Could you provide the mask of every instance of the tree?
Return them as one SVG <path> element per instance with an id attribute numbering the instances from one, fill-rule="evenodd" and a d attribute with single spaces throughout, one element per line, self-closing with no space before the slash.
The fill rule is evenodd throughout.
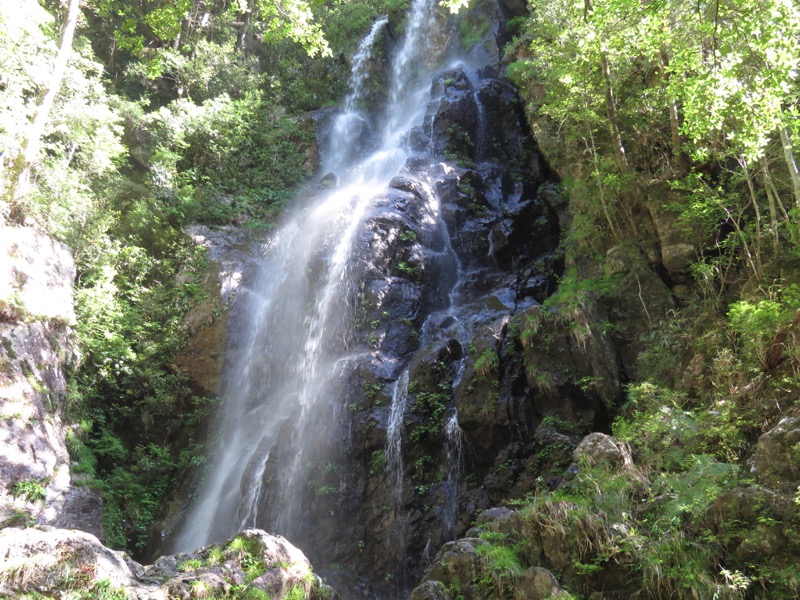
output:
<path id="1" fill-rule="evenodd" d="M 54 62 L 53 69 L 47 88 L 42 92 L 41 100 L 36 111 L 36 115 L 22 144 L 22 148 L 16 159 L 12 172 L 12 179 L 16 180 L 11 196 L 10 218 L 19 217 L 20 206 L 29 190 L 31 166 L 37 159 L 41 144 L 41 140 L 55 100 L 61 86 L 68 61 L 72 52 L 72 46 L 79 13 L 80 0 L 68 0 L 64 24 L 62 29 L 60 45 Z"/>
<path id="2" fill-rule="evenodd" d="M 758 272 L 762 252 L 761 237 L 769 238 L 773 255 L 782 253 L 782 235 L 798 242 L 797 224 L 790 219 L 786 198 L 800 199 L 800 174 L 795 157 L 795 145 L 800 133 L 797 105 L 800 58 L 800 7 L 790 0 L 768 0 L 755 4 L 742 0 L 687 3 L 680 0 L 641 1 L 637 0 L 542 0 L 530 18 L 526 39 L 529 56 L 511 66 L 522 87 L 538 82 L 545 90 L 536 111 L 538 118 L 549 118 L 567 146 L 584 145 L 592 167 L 589 178 L 576 167 L 572 174 L 586 182 L 594 180 L 596 214 L 606 221 L 613 235 L 618 214 L 626 202 L 608 186 L 609 178 L 645 171 L 660 179 L 670 180 L 685 176 L 693 167 L 707 174 L 735 171 L 727 180 L 732 187 L 725 192 L 728 204 L 736 198 L 737 206 L 726 206 L 728 215 L 737 215 L 735 226 L 742 236 L 752 236 L 752 265 Z M 671 156 L 665 161 L 652 148 L 669 148 Z M 625 147 L 634 148 L 630 166 Z"/>

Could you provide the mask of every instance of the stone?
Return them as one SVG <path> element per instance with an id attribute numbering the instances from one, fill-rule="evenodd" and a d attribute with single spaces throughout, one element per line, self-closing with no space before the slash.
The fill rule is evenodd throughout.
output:
<path id="1" fill-rule="evenodd" d="M 628 254 L 623 246 L 615 246 L 606 251 L 606 266 L 611 274 L 622 273 L 630 270 L 630 262 Z"/>
<path id="2" fill-rule="evenodd" d="M 67 388 L 65 370 L 77 366 L 78 358 L 73 329 L 75 318 L 73 299 L 74 262 L 68 248 L 31 228 L 0 227 L 0 418 L 4 422 L 0 432 L 0 504 L 0 523 L 53 525 L 66 518 L 71 526 L 103 535 L 98 508 L 99 498 L 95 491 L 73 489 L 70 473 L 70 461 L 65 442 L 66 430 L 62 417 L 65 407 Z"/>
<path id="3" fill-rule="evenodd" d="M 97 491 L 86 487 L 72 486 L 65 495 L 63 503 L 54 521 L 54 527 L 68 529 L 78 529 L 95 536 L 102 542 L 106 539 L 102 525 L 102 511 L 103 505 L 102 498 Z"/>
<path id="4" fill-rule="evenodd" d="M 693 244 L 685 243 L 676 243 L 674 244 L 662 246 L 661 253 L 662 263 L 667 270 L 671 272 L 679 272 L 688 268 L 697 258 L 697 249 Z"/>
<path id="5" fill-rule="evenodd" d="M 76 273 L 74 261 L 68 247 L 31 228 L 5 226 L 0 228 L 0 321 L 22 316 L 27 320 L 55 320 L 70 325 L 75 325 L 75 315 L 73 303 L 73 283 Z"/>
<path id="6" fill-rule="evenodd" d="M 514 589 L 514 600 L 544 600 L 556 597 L 561 591 L 558 581 L 550 571 L 542 567 L 535 566 L 528 569 L 516 578 Z"/>
<path id="7" fill-rule="evenodd" d="M 408 600 L 450 600 L 450 597 L 443 583 L 439 581 L 433 581 L 429 580 L 422 583 L 421 585 L 414 589 L 408 597 Z"/>
<path id="8" fill-rule="evenodd" d="M 230 543 L 208 546 L 193 552 L 160 557 L 153 565 L 144 566 L 132 560 L 124 553 L 108 549 L 93 535 L 79 531 L 46 527 L 24 529 L 10 528 L 0 531 L 0 596 L 15 596 L 33 592 L 60 597 L 64 593 L 82 587 L 86 594 L 97 591 L 94 587 L 102 582 L 136 600 L 162 600 L 177 598 L 193 598 L 228 594 L 232 587 L 246 584 L 274 598 L 286 598 L 298 588 L 302 590 L 304 598 L 326 598 L 338 600 L 338 594 L 313 574 L 310 563 L 300 550 L 283 538 L 255 529 L 246 530 L 239 534 L 240 541 L 237 546 Z M 248 579 L 254 562 L 259 565 L 259 573 Z"/>
<path id="9" fill-rule="evenodd" d="M 470 586 L 480 575 L 482 566 L 482 559 L 476 548 L 487 545 L 489 543 L 479 538 L 463 538 L 455 541 L 446 543 L 436 557 L 422 580 L 433 580 L 451 583 L 455 582 L 462 587 Z"/>
<path id="10" fill-rule="evenodd" d="M 737 487 L 721 494 L 714 502 L 709 512 L 710 521 L 716 531 L 726 534 L 729 551 L 743 561 L 768 561 L 776 558 L 782 562 L 792 555 L 796 556 L 797 545 L 793 524 L 797 509 L 794 497 L 796 490 L 788 490 L 784 494 L 756 485 L 751 485 L 746 487 Z M 730 527 L 733 522 L 736 526 Z"/>
<path id="11" fill-rule="evenodd" d="M 228 227 L 217 230 L 201 225 L 192 225 L 185 230 L 194 243 L 206 247 L 208 255 L 208 269 L 204 274 L 180 273 L 177 278 L 199 282 L 206 293 L 204 299 L 191 309 L 184 319 L 184 324 L 189 333 L 189 339 L 174 360 L 175 367 L 189 376 L 195 388 L 202 394 L 212 397 L 220 393 L 229 320 L 238 290 L 246 275 L 254 270 L 258 260 L 259 248 L 257 241 L 244 230 Z"/>
<path id="12" fill-rule="evenodd" d="M 14 595 L 33 592 L 52 593 L 67 582 L 69 573 L 76 573 L 88 567 L 96 580 L 105 580 L 115 587 L 127 588 L 136 585 L 136 573 L 141 572 L 141 567 L 129 559 L 124 553 L 111 550 L 102 545 L 96 537 L 84 532 L 46 527 L 37 527 L 28 529 L 8 528 L 0 531 L 0 595 Z"/>
<path id="13" fill-rule="evenodd" d="M 793 489 L 797 487 L 797 483 L 800 478 L 800 415 L 794 414 L 782 418 L 775 427 L 760 436 L 756 445 L 752 463 L 752 470 L 755 474 L 758 482 L 765 486 L 780 489 Z"/>
<path id="14" fill-rule="evenodd" d="M 476 518 L 475 523 L 477 528 L 489 530 L 500 530 L 499 524 L 509 522 L 516 516 L 517 512 L 505 507 L 496 507 L 484 511 Z"/>
<path id="15" fill-rule="evenodd" d="M 619 468 L 630 464 L 630 454 L 628 450 L 619 444 L 609 435 L 597 432 L 595 432 L 586 436 L 578 445 L 574 451 L 573 456 L 576 463 L 586 463 L 593 466 L 605 463 L 612 467 Z"/>

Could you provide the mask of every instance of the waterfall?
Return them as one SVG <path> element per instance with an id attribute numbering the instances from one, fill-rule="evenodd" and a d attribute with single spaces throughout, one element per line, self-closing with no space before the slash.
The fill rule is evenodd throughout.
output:
<path id="1" fill-rule="evenodd" d="M 375 22 L 370 32 L 360 43 L 358 50 L 353 59 L 350 80 L 350 91 L 345 98 L 344 107 L 344 113 L 350 113 L 355 112 L 358 108 L 358 103 L 361 99 L 363 94 L 363 86 L 367 78 L 369 61 L 371 59 L 376 38 L 381 31 L 388 22 L 388 18 L 384 17 Z"/>
<path id="2" fill-rule="evenodd" d="M 424 56 L 423 52 L 428 48 L 430 27 L 434 19 L 433 10 L 435 0 L 414 0 L 406 27 L 406 34 L 401 48 L 394 58 L 392 66 L 392 76 L 386 111 L 386 126 L 383 132 L 383 145 L 394 146 L 401 142 L 400 137 L 409 130 L 403 124 L 418 120 L 422 116 L 426 103 L 422 100 L 430 82 L 425 82 L 425 87 L 417 88 L 423 79 L 420 74 L 428 74 L 427 65 L 420 64 Z"/>
<path id="3" fill-rule="evenodd" d="M 451 536 L 455 535 L 455 524 L 458 506 L 458 490 L 463 468 L 463 434 L 458 422 L 458 410 L 454 407 L 452 412 L 448 418 L 445 427 L 447 468 L 447 478 L 445 482 L 446 504 L 443 508 L 443 521 L 446 533 Z"/>
<path id="4" fill-rule="evenodd" d="M 388 18 L 384 17 L 375 22 L 367 36 L 360 43 L 358 49 L 352 60 L 351 74 L 349 81 L 349 91 L 345 98 L 343 110 L 335 118 L 322 153 L 322 169 L 324 173 L 340 174 L 344 167 L 351 165 L 359 148 L 359 139 L 369 123 L 359 106 L 364 94 L 364 85 L 368 77 L 370 64 L 376 39 L 388 22 Z"/>
<path id="5" fill-rule="evenodd" d="M 341 407 L 330 401 L 344 365 L 361 350 L 353 335 L 352 318 L 357 292 L 352 251 L 365 219 L 375 200 L 406 163 L 410 153 L 403 143 L 408 130 L 422 122 L 430 87 L 423 85 L 426 66 L 421 64 L 425 42 L 433 22 L 434 0 L 413 0 L 403 43 L 393 61 L 387 115 L 377 151 L 359 160 L 353 135 L 340 136 L 336 144 L 328 144 L 323 164 L 339 177 L 339 185 L 298 211 L 269 241 L 259 273 L 243 292 L 243 313 L 247 315 L 246 337 L 228 364 L 217 436 L 205 479 L 174 543 L 175 551 L 185 551 L 226 539 L 245 527 L 260 526 L 291 537 L 304 527 L 310 527 L 304 493 L 310 483 L 304 474 L 315 456 L 325 456 L 327 446 L 336 438 Z M 386 21 L 377 21 L 355 56 L 349 94 L 343 115 L 356 115 L 372 45 Z M 268 523 L 259 507 L 268 506 L 276 513 Z"/>
<path id="6" fill-rule="evenodd" d="M 395 487 L 395 495 L 398 509 L 402 502 L 403 482 L 402 439 L 404 430 L 403 422 L 408 394 L 409 372 L 407 368 L 397 380 L 394 387 L 389 422 L 387 430 L 386 451 L 387 462 L 386 469 L 390 481 Z"/>

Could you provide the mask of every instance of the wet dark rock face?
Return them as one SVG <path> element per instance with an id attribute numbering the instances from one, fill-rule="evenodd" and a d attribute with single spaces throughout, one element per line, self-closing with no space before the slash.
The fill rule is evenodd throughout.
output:
<path id="1" fill-rule="evenodd" d="M 332 392 L 339 399 L 321 419 L 337 421 L 342 444 L 308 457 L 309 487 L 302 506 L 309 522 L 289 538 L 306 552 L 337 587 L 352 597 L 404 598 L 442 545 L 464 533 L 477 513 L 503 499 L 529 492 L 540 472 L 562 468 L 580 436 L 600 424 L 618 388 L 613 351 L 594 341 L 580 347 L 565 333 L 554 330 L 552 342 L 564 355 L 542 363 L 554 372 L 544 387 L 527 375 L 525 365 L 549 349 L 524 347 L 519 338 L 520 324 L 554 289 L 560 265 L 556 250 L 559 239 L 558 199 L 524 121 L 514 90 L 489 67 L 476 72 L 459 65 L 434 78 L 431 101 L 423 124 L 409 135 L 418 153 L 373 207 L 356 246 L 358 265 L 352 274 L 351 316 L 356 328 L 345 342 L 352 354 Z M 399 479 L 388 458 L 393 399 L 404 399 L 401 442 L 402 475 Z M 612 381 L 608 389 L 586 390 L 574 385 L 577 379 L 596 376 L 600 370 Z M 574 435 L 565 435 L 542 423 L 547 416 L 574 424 Z M 278 498 L 267 495 L 262 504 L 263 514 L 270 515 Z M 265 477 L 279 477 L 268 465 Z"/>
<path id="2" fill-rule="evenodd" d="M 478 68 L 456 63 L 433 78 L 430 101 L 421 125 L 407 135 L 414 154 L 365 215 L 351 253 L 341 330 L 324 342 L 338 358 L 336 373 L 312 415 L 287 415 L 263 469 L 264 494 L 259 497 L 257 526 L 288 538 L 308 555 L 320 572 L 347 598 L 406 598 L 443 545 L 465 534 L 478 513 L 508 498 L 521 497 L 542 483 L 557 487 L 581 435 L 604 427 L 607 411 L 619 392 L 618 359 L 599 331 L 577 338 L 557 319 L 541 320 L 542 302 L 554 292 L 562 264 L 557 248 L 565 210 L 527 126 L 515 91 L 492 66 Z M 288 521 L 281 481 L 301 446 L 304 490 L 289 513 L 301 516 Z M 330 249 L 321 243 L 303 284 L 318 290 Z M 295 423 L 310 418 L 319 438 L 298 444 Z M 226 362 L 236 359 L 237 319 L 232 315 Z M 245 465 L 245 474 L 261 473 L 262 464 Z M 337 186 L 335 177 L 326 177 L 323 188 Z"/>

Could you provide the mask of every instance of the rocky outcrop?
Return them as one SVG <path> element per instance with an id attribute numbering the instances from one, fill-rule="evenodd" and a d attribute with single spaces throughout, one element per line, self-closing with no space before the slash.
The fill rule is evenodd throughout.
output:
<path id="1" fill-rule="evenodd" d="M 626 526 L 613 524 L 566 499 L 560 500 L 543 496 L 536 500 L 528 496 L 525 508 L 518 510 L 502 507 L 485 510 L 474 519 L 474 526 L 467 531 L 464 538 L 445 544 L 435 557 L 422 578 L 420 585 L 412 591 L 409 600 L 452 600 L 459 597 L 490 600 L 499 597 L 542 600 L 548 598 L 571 597 L 560 584 L 582 590 L 602 590 L 610 598 L 628 598 L 625 569 L 630 560 L 623 552 L 616 558 L 613 566 L 608 566 L 595 577 L 579 571 L 580 565 L 598 560 L 594 554 Z M 599 433 L 590 433 L 575 447 L 572 456 L 575 462 L 559 477 L 559 485 L 567 486 L 586 469 L 596 467 L 607 473 L 617 472 L 622 476 L 636 477 L 628 448 L 610 436 Z M 543 487 L 551 484 L 540 476 L 536 484 Z M 563 437 L 568 449 L 572 438 Z M 536 434 L 554 436 L 553 431 Z M 536 472 L 546 472 L 537 464 Z"/>
<path id="2" fill-rule="evenodd" d="M 73 487 L 70 474 L 70 461 L 66 446 L 66 428 L 63 420 L 67 390 L 65 371 L 78 363 L 72 327 L 75 323 L 73 300 L 74 263 L 68 248 L 31 228 L 1 227 L 0 232 L 0 392 L 0 416 L 3 420 L 0 436 L 0 526 L 36 523 L 55 525 L 68 524 L 102 536 L 99 495 L 87 489 Z"/>
<path id="3" fill-rule="evenodd" d="M 800 414 L 795 413 L 782 418 L 775 427 L 760 436 L 756 445 L 751 468 L 760 484 L 783 491 L 794 491 L 800 478 Z"/>
<path id="4" fill-rule="evenodd" d="M 409 595 L 408 600 L 454 600 L 458 598 L 468 598 L 474 600 L 492 600 L 498 597 L 506 597 L 518 600 L 540 600 L 570 597 L 562 588 L 552 572 L 539 564 L 549 562 L 542 546 L 541 531 L 531 526 L 528 518 L 520 513 L 506 509 L 492 509 L 479 516 L 475 527 L 467 533 L 471 536 L 447 543 L 438 553 L 422 578 L 422 582 Z M 538 552 L 530 555 L 531 544 L 538 545 Z M 556 560 L 559 567 L 565 566 Z"/>
<path id="5" fill-rule="evenodd" d="M 492 15 L 483 22 L 474 14 L 471 23 L 484 37 L 467 59 L 435 75 L 423 122 L 407 136 L 413 153 L 400 173 L 369 205 L 356 232 L 345 278 L 352 288 L 336 288 L 347 297 L 330 338 L 331 352 L 342 357 L 323 393 L 332 400 L 286 414 L 263 460 L 251 458 L 243 471 L 258 476 L 259 494 L 253 495 L 259 526 L 277 524 L 352 597 L 403 597 L 426 569 L 433 551 L 467 531 L 477 513 L 510 497 L 523 497 L 541 485 L 562 486 L 575 446 L 589 431 L 607 428 L 610 412 L 620 398 L 620 359 L 606 332 L 595 323 L 607 319 L 607 310 L 592 298 L 583 299 L 576 310 L 542 308 L 564 267 L 558 245 L 568 216 L 527 126 L 515 89 L 501 76 L 495 32 L 477 28 L 496 19 L 497 4 L 484 2 Z M 330 249 L 319 243 L 301 281 L 303 289 L 320 290 Z M 447 548 L 460 559 L 466 582 L 481 564 L 481 539 Z M 293 484 L 303 482 L 290 504 L 294 519 L 287 519 L 283 482 Z M 537 570 L 526 574 L 526 590 L 538 589 L 547 579 Z M 231 321 L 231 363 L 236 363 L 236 330 L 247 325 Z M 280 378 L 266 368 L 256 384 L 267 387 Z M 424 593 L 441 597 L 442 587 L 431 582 Z M 323 177 L 326 189 L 337 186 L 336 177 Z M 264 343 L 264 354 L 282 346 Z M 298 310 L 298 323 L 307 316 Z"/>
<path id="6" fill-rule="evenodd" d="M 188 314 L 184 320 L 189 336 L 187 343 L 174 359 L 177 369 L 187 374 L 198 391 L 207 396 L 213 397 L 219 395 L 224 363 L 224 349 L 227 343 L 228 325 L 231 307 L 244 278 L 257 259 L 259 251 L 257 242 L 245 231 L 231 226 L 215 229 L 200 225 L 187 227 L 186 232 L 196 244 L 206 248 L 208 269 L 205 273 L 183 272 L 178 276 L 181 281 L 200 285 L 205 292 L 204 297 Z"/>
<path id="7" fill-rule="evenodd" d="M 629 449 L 615 440 L 611 436 L 597 432 L 593 432 L 584 438 L 575 449 L 573 455 L 575 462 L 592 466 L 603 464 L 612 468 L 619 468 L 625 466 L 630 466 L 632 462 Z"/>
<path id="8" fill-rule="evenodd" d="M 69 593 L 93 597 L 115 592 L 136 600 L 164 600 L 177 598 L 244 597 L 249 589 L 254 597 L 286 598 L 315 600 L 336 599 L 338 595 L 313 574 L 310 563 L 300 551 L 280 536 L 270 535 L 260 530 L 246 530 L 225 544 L 205 547 L 193 553 L 164 556 L 151 565 L 143 566 L 129 558 L 125 553 L 111 550 L 102 545 L 95 536 L 78 531 L 45 527 L 24 529 L 11 528 L 0 531 L 0 596 L 16 596 L 27 594 L 40 594 L 59 597 Z"/>

